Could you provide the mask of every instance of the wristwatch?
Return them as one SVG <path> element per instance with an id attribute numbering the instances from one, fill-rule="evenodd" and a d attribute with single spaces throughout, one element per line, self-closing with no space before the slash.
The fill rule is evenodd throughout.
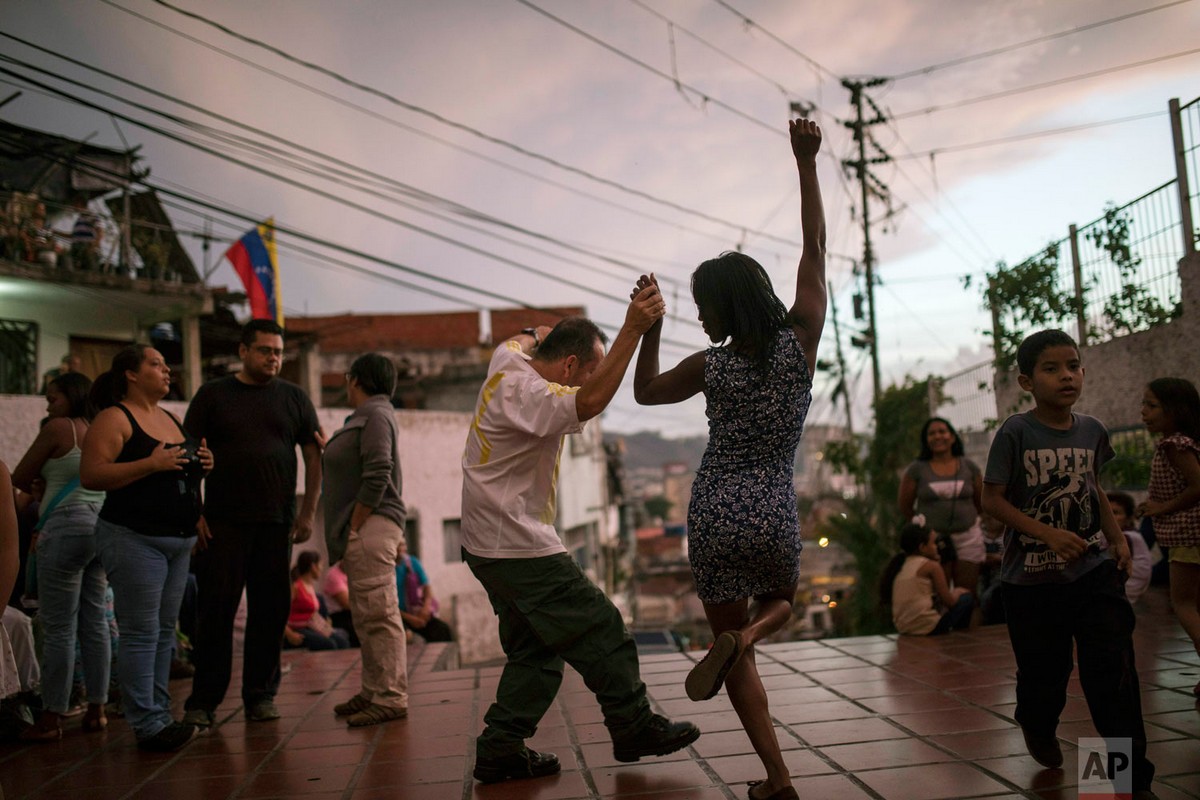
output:
<path id="1" fill-rule="evenodd" d="M 534 349 L 540 345 L 540 339 L 536 327 L 528 327 L 521 330 L 521 333 L 530 336 L 534 339 Z"/>

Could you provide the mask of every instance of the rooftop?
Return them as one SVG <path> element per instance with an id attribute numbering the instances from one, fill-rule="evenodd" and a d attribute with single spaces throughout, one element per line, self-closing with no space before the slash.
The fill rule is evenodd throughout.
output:
<path id="1" fill-rule="evenodd" d="M 437 670 L 445 645 L 416 645 L 410 651 L 410 712 L 407 720 L 352 730 L 333 717 L 332 706 L 358 691 L 359 651 L 284 653 L 289 666 L 276 702 L 284 717 L 276 722 L 247 724 L 235 699 L 219 708 L 217 727 L 176 754 L 160 755 L 138 752 L 125 721 L 113 718 L 103 734 L 83 734 L 77 718 L 68 720 L 61 743 L 0 747 L 0 797 L 86 800 L 303 797 L 308 799 L 505 800 L 635 797 L 641 800 L 727 800 L 746 796 L 746 781 L 764 777 L 724 693 L 703 704 L 685 698 L 682 681 L 693 660 L 684 653 L 643 657 L 642 672 L 655 706 L 670 717 L 693 720 L 704 732 L 695 746 L 672 756 L 626 765 L 615 762 L 596 700 L 570 670 L 555 703 L 530 746 L 558 754 L 564 769 L 558 777 L 483 786 L 472 781 L 473 741 L 495 690 L 500 668 Z M 782 745 L 800 795 L 807 798 L 930 800 L 934 798 L 1076 798 L 1076 741 L 1096 734 L 1075 677 L 1059 731 L 1067 761 L 1061 771 L 1040 769 L 1027 755 L 1014 720 L 1014 663 L 1004 625 L 932 638 L 877 636 L 763 645 L 757 653 Z M 1200 677 L 1200 659 L 1167 609 L 1164 591 L 1156 587 L 1141 600 L 1136 641 L 1151 759 L 1157 766 L 1155 789 L 1161 799 L 1200 798 L 1200 709 L 1190 690 Z M 187 682 L 172 684 L 174 704 L 181 709 Z"/>

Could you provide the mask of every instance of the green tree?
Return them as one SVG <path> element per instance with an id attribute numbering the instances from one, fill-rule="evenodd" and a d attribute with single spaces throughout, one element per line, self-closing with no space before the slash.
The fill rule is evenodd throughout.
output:
<path id="1" fill-rule="evenodd" d="M 646 499 L 643 504 L 647 513 L 651 518 L 660 519 L 666 519 L 673 505 L 673 503 L 663 495 L 658 495 Z"/>
<path id="2" fill-rule="evenodd" d="M 872 436 L 832 442 L 825 447 L 825 460 L 837 470 L 855 477 L 866 490 L 866 495 L 847 500 L 844 515 L 834 515 L 824 522 L 818 531 L 846 549 L 854 559 L 858 573 L 858 582 L 852 596 L 847 600 L 846 635 L 864 635 L 892 630 L 891 621 L 880 612 L 878 587 L 883 568 L 897 549 L 896 537 L 901 521 L 897 501 L 901 473 L 918 452 L 920 431 L 928 417 L 929 381 L 907 378 L 902 385 L 889 387 L 882 392 L 876 407 L 876 428 Z"/>

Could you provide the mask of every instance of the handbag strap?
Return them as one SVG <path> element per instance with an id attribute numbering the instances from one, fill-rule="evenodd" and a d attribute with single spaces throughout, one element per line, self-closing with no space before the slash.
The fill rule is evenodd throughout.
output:
<path id="1" fill-rule="evenodd" d="M 81 485 L 80 478 L 77 476 L 66 483 L 42 512 L 35 526 L 35 530 L 41 530 L 50 515 L 61 502 L 70 494 Z"/>

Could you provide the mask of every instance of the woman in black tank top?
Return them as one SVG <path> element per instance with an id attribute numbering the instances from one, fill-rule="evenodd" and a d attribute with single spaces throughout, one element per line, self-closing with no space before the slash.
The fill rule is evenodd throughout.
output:
<path id="1" fill-rule="evenodd" d="M 92 386 L 92 399 L 100 409 L 82 445 L 80 476 L 84 487 L 108 492 L 96 528 L 100 556 L 114 591 L 116 613 L 121 625 L 121 646 L 118 652 L 118 674 L 126 717 L 137 736 L 139 748 L 154 751 L 178 750 L 196 734 L 195 726 L 178 724 L 171 715 L 167 691 L 174 632 L 201 510 L 200 483 L 214 461 L 205 443 L 189 438 L 176 418 L 157 404 L 170 390 L 170 370 L 160 352 L 146 345 L 133 345 L 115 355 L 111 370 L 98 378 Z"/>

